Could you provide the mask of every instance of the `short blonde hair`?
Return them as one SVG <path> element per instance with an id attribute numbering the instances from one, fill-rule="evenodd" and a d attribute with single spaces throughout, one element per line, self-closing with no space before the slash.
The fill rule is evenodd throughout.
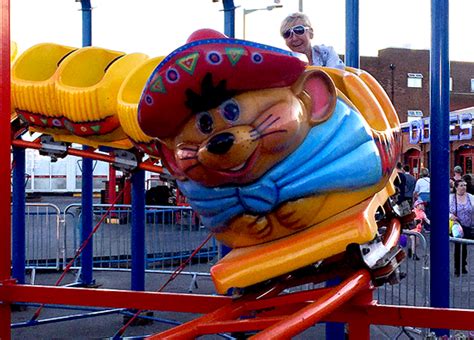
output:
<path id="1" fill-rule="evenodd" d="M 280 33 L 282 36 L 284 32 L 288 29 L 293 26 L 294 22 L 298 21 L 298 20 L 302 21 L 303 25 L 308 27 L 312 27 L 309 19 L 308 16 L 303 13 L 299 12 L 296 12 L 289 15 L 282 21 L 280 29 Z"/>

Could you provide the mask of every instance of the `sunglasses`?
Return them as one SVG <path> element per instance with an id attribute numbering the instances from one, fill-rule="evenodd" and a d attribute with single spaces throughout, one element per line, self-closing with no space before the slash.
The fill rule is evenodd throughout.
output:
<path id="1" fill-rule="evenodd" d="M 283 33 L 282 35 L 284 39 L 287 39 L 292 36 L 293 33 L 297 35 L 303 35 L 309 28 L 309 27 L 302 25 L 297 25 L 290 28 L 284 32 Z"/>

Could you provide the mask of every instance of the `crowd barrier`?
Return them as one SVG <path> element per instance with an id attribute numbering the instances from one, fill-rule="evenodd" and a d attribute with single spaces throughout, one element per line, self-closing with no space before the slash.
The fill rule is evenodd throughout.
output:
<path id="1" fill-rule="evenodd" d="M 26 250 L 26 269 L 62 269 L 72 259 L 80 244 L 81 212 L 81 204 L 73 204 L 66 207 L 63 212 L 54 204 L 28 203 L 26 207 Z M 170 273 L 185 261 L 207 236 L 208 230 L 202 226 L 191 208 L 178 206 L 146 206 L 145 238 L 146 272 Z M 416 252 L 418 260 L 408 257 L 400 266 L 401 280 L 399 284 L 391 285 L 387 284 L 377 288 L 374 295 L 380 304 L 420 306 L 429 306 L 430 286 L 430 270 L 429 241 L 424 234 L 405 230 L 407 244 L 403 244 L 406 254 L 412 242 L 416 242 Z M 93 270 L 131 270 L 131 205 L 115 205 L 93 237 Z M 451 308 L 474 308 L 474 241 L 470 240 L 450 238 L 451 267 L 450 271 L 451 289 Z M 192 275 L 194 280 L 198 275 L 209 276 L 209 269 L 220 256 L 217 242 L 212 238 L 196 255 L 183 274 Z M 462 243 L 468 249 L 467 273 L 456 276 L 454 272 L 454 243 Z M 110 209 L 110 205 L 98 204 L 93 206 L 94 222 L 98 223 L 104 214 Z M 73 268 L 80 269 L 80 258 L 75 261 Z M 312 289 L 314 285 L 307 285 L 297 289 Z"/>
<path id="2" fill-rule="evenodd" d="M 451 286 L 450 303 L 452 308 L 468 308 L 466 309 L 474 308 L 474 246 L 474 241 L 472 240 L 455 238 L 451 237 L 450 240 L 450 246 L 451 264 L 450 268 Z M 455 244 L 459 244 L 463 247 L 466 247 L 467 253 L 467 273 L 463 273 L 462 262 L 462 251 L 459 255 L 459 259 L 461 264 L 459 275 L 455 275 L 454 260 L 454 250 Z"/>
<path id="3" fill-rule="evenodd" d="M 376 289 L 375 297 L 381 304 L 396 305 L 429 306 L 429 280 L 430 260 L 428 243 L 424 235 L 418 232 L 404 230 L 402 236 L 406 242 L 401 243 L 407 255 L 413 243 L 414 245 L 414 251 L 412 256 L 407 256 L 406 260 L 402 262 L 399 268 L 400 276 L 400 283 L 394 285 L 386 284 Z"/>
<path id="4" fill-rule="evenodd" d="M 179 206 L 146 206 L 145 215 L 145 239 L 146 271 L 151 272 L 170 272 L 183 263 L 208 235 L 208 230 L 202 226 L 191 208 Z M 104 269 L 131 270 L 131 205 L 115 205 L 112 210 L 108 204 L 97 204 L 93 206 L 94 222 L 98 224 L 104 213 L 108 215 L 93 237 L 93 269 Z M 63 233 L 63 246 L 64 250 L 62 260 L 64 266 L 72 259 L 80 244 L 81 212 L 81 204 L 73 204 L 66 207 L 64 213 L 65 227 Z M 209 275 L 209 263 L 215 260 L 218 254 L 216 241 L 212 239 L 195 255 L 189 267 L 193 271 L 186 274 Z M 75 261 L 73 268 L 80 266 L 80 258 Z"/>
<path id="5" fill-rule="evenodd" d="M 33 269 L 42 268 L 59 270 L 61 265 L 61 260 L 60 256 L 61 252 L 60 235 L 63 222 L 62 215 L 59 208 L 55 205 L 46 203 L 27 203 L 25 209 L 25 262 L 26 269 Z"/>

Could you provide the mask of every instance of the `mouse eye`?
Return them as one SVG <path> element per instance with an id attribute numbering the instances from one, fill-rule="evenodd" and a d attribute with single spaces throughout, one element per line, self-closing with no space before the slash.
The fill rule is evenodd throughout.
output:
<path id="1" fill-rule="evenodd" d="M 220 108 L 221 113 L 226 120 L 233 122 L 237 120 L 239 118 L 240 114 L 240 108 L 238 104 L 235 100 L 231 99 L 223 103 Z"/>
<path id="2" fill-rule="evenodd" d="M 211 115 L 207 112 L 202 112 L 197 115 L 197 126 L 200 131 L 205 134 L 209 134 L 212 132 L 213 128 L 213 120 Z"/>

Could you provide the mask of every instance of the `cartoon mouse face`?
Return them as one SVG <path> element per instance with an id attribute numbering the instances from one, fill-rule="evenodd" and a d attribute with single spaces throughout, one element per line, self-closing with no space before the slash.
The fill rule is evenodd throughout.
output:
<path id="1" fill-rule="evenodd" d="M 163 139 L 165 160 L 180 180 L 190 179 L 205 186 L 212 187 L 228 184 L 244 184 L 252 182 L 292 152 L 299 146 L 310 128 L 316 123 L 327 118 L 333 109 L 334 89 L 329 79 L 319 72 L 313 72 L 310 77 L 304 76 L 292 87 L 287 87 L 246 92 L 233 96 L 210 110 L 198 112 L 187 121 L 179 133 L 173 138 Z M 305 86 L 317 86 L 325 91 L 321 92 L 322 103 L 315 104 L 324 106 L 311 114 L 311 108 L 316 106 L 306 99 Z"/>
<path id="2" fill-rule="evenodd" d="M 220 106 L 205 112 L 200 112 L 187 122 L 180 133 L 172 142 L 177 167 L 184 173 L 186 177 L 209 186 L 217 186 L 229 183 L 241 184 L 250 182 L 259 177 L 275 163 L 287 155 L 301 142 L 301 138 L 309 127 L 301 105 L 289 88 L 283 89 L 273 89 L 241 94 L 223 102 Z"/>

